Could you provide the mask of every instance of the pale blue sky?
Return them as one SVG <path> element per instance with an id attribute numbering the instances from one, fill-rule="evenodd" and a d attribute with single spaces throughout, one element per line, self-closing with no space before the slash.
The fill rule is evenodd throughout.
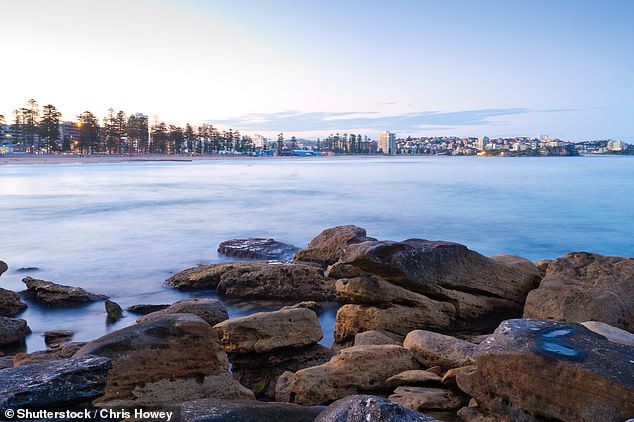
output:
<path id="1" fill-rule="evenodd" d="M 175 123 L 211 121 L 221 126 L 269 135 L 282 131 L 289 136 L 319 136 L 338 131 L 374 135 L 385 128 L 401 135 L 535 136 L 540 133 L 571 140 L 609 138 L 634 142 L 634 1 L 618 1 L 267 1 L 139 0 L 89 1 L 1 0 L 0 36 L 5 39 L 0 94 L 0 112 L 6 115 L 30 98 L 57 105 L 68 119 L 88 108 L 102 116 L 108 107 L 134 112 L 139 111 Z"/>

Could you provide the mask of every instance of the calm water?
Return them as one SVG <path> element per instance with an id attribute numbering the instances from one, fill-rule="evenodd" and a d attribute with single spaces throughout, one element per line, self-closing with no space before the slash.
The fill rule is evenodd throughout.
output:
<path id="1" fill-rule="evenodd" d="M 486 255 L 501 253 L 519 254 L 533 260 L 558 257 L 569 251 L 585 250 L 605 254 L 634 256 L 634 159 L 629 157 L 555 158 L 455 158 L 443 157 L 403 159 L 252 159 L 219 161 L 132 163 L 77 165 L 0 165 L 0 256 L 11 268 L 0 279 L 0 286 L 14 290 L 23 290 L 22 277 L 29 275 L 106 294 L 124 307 L 140 303 L 166 303 L 195 295 L 164 288 L 160 285 L 170 274 L 195 265 L 223 260 L 216 253 L 217 245 L 225 239 L 252 236 L 265 236 L 302 246 L 323 229 L 340 224 L 355 224 L 366 228 L 369 235 L 382 239 L 400 240 L 412 237 L 458 241 Z M 33 331 L 28 340 L 29 351 L 45 348 L 41 334 L 48 329 L 75 329 L 75 340 L 88 340 L 135 322 L 133 314 L 110 326 L 106 323 L 102 302 L 77 309 L 44 309 L 29 302 L 29 308 L 18 317 L 27 319 Z M 324 344 L 331 344 L 334 308 L 320 317 L 326 334 Z M 231 316 L 254 311 L 250 308 L 231 305 Z M 15 272 L 20 267 L 39 267 L 40 271 L 21 273 Z M 213 291 L 194 294 L 213 296 Z"/>

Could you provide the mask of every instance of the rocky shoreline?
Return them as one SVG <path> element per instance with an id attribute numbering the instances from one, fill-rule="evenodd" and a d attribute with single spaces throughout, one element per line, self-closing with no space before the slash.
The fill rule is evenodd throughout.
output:
<path id="1" fill-rule="evenodd" d="M 625 421 L 634 415 L 634 259 L 575 252 L 551 261 L 532 262 L 514 255 L 484 256 L 457 243 L 414 239 L 397 242 L 369 238 L 364 229 L 354 226 L 340 226 L 324 230 L 303 249 L 266 239 L 234 239 L 219 246 L 222 254 L 251 260 L 205 265 L 186 269 L 165 280 L 164 287 L 187 291 L 215 289 L 221 298 L 250 300 L 269 299 L 297 302 L 274 311 L 230 318 L 222 301 L 197 297 L 168 304 L 138 305 L 127 310 L 140 314 L 137 323 L 85 343 L 72 342 L 72 332 L 47 331 L 47 349 L 28 353 L 13 353 L 30 332 L 27 321 L 15 317 L 27 306 L 21 298 L 51 306 L 80 306 L 91 301 L 104 301 L 110 319 L 120 317 L 122 309 L 102 295 L 71 286 L 25 277 L 26 290 L 20 294 L 0 288 L 0 414 L 8 410 L 91 409 L 104 420 L 134 420 L 134 409 L 172 412 L 173 420 L 308 421 Z M 339 302 L 333 344 L 328 348 L 318 343 L 324 335 L 317 316 L 322 302 Z M 0 260 L 0 276 L 9 267 Z"/>

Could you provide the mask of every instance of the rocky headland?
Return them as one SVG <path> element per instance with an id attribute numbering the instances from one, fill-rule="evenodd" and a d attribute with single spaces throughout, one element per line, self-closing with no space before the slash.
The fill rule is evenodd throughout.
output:
<path id="1" fill-rule="evenodd" d="M 48 331 L 46 350 L 15 354 L 15 350 L 30 332 L 27 321 L 15 317 L 26 307 L 23 298 L 51 307 L 81 306 L 107 297 L 74 287 L 26 277 L 27 290 L 20 294 L 0 288 L 0 352 L 0 403 L 0 412 L 21 407 L 32 409 L 172 409 L 182 421 L 427 421 L 620 421 L 634 419 L 634 259 L 574 251 L 558 259 L 536 262 L 512 255 L 484 256 L 457 243 L 419 239 L 399 241 L 377 240 L 355 225 L 325 229 L 303 249 L 263 238 L 229 240 L 221 245 L 221 253 L 243 260 L 184 269 L 163 282 L 165 287 L 188 291 L 216 290 L 221 299 L 277 300 L 295 304 L 276 310 L 231 318 L 221 300 L 197 297 L 169 304 L 132 306 L 127 312 L 141 314 L 134 324 L 85 343 L 71 343 L 72 331 Z M 322 302 L 339 302 L 332 345 L 322 346 L 323 330 L 317 317 Z M 0 260 L 0 275 L 8 266 Z"/>

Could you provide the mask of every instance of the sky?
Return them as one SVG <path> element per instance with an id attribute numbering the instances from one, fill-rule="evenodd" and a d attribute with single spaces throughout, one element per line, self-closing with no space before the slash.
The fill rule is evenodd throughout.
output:
<path id="1" fill-rule="evenodd" d="M 620 139 L 634 144 L 634 1 L 586 1 L 428 0 L 269 1 L 157 0 L 0 0 L 0 113 L 11 121 L 13 112 L 34 97 L 40 105 L 53 104 L 63 113 L 64 120 L 72 120 L 85 109 L 104 117 L 109 107 L 129 113 L 140 112 L 173 124 L 209 122 L 222 129 L 232 129 L 274 137 L 278 133 L 310 138 L 336 133 L 360 133 L 376 138 L 381 131 L 390 130 L 400 136 L 551 136 L 567 140 Z"/>

